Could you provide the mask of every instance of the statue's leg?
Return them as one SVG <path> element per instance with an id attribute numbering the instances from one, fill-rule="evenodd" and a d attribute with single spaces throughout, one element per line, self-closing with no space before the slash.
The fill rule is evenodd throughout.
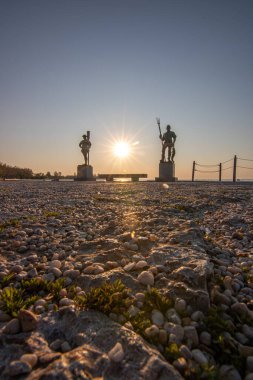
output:
<path id="1" fill-rule="evenodd" d="M 172 155 L 172 162 L 174 162 L 174 158 L 176 153 L 175 149 L 173 146 Z"/>
<path id="2" fill-rule="evenodd" d="M 171 159 L 171 146 L 169 146 L 168 149 L 168 160 L 170 163 Z"/>
<path id="3" fill-rule="evenodd" d="M 162 156 L 161 161 L 164 162 L 165 160 L 165 152 L 166 146 L 167 145 L 163 144 L 162 149 Z"/>

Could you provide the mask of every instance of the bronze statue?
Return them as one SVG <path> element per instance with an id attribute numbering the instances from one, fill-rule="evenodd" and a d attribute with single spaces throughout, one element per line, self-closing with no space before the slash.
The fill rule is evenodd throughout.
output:
<path id="1" fill-rule="evenodd" d="M 89 165 L 89 151 L 91 146 L 90 137 L 90 133 L 91 132 L 87 131 L 87 135 L 82 135 L 83 139 L 79 144 L 80 149 L 81 147 L 81 151 L 84 157 L 85 165 Z"/>
<path id="2" fill-rule="evenodd" d="M 161 119 L 157 118 L 157 123 L 159 128 L 160 136 L 159 136 L 162 142 L 162 153 L 161 162 L 166 162 L 165 157 L 165 153 L 167 148 L 168 150 L 168 162 L 174 162 L 175 153 L 176 153 L 174 145 L 176 140 L 176 134 L 172 131 L 171 130 L 171 126 L 169 125 L 167 125 L 167 130 L 162 136 L 160 125 L 160 120 Z"/>

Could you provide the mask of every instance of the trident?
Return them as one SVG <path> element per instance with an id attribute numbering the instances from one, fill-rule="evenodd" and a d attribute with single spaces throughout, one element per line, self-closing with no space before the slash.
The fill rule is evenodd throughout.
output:
<path id="1" fill-rule="evenodd" d="M 156 121 L 159 128 L 160 139 L 162 139 L 162 136 L 160 124 L 160 118 L 156 118 Z"/>

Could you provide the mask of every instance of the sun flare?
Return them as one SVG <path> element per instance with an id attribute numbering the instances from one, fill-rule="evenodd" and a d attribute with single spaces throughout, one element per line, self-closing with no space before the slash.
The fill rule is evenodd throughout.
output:
<path id="1" fill-rule="evenodd" d="M 113 147 L 113 153 L 116 157 L 121 158 L 126 158 L 130 153 L 130 146 L 128 142 L 122 141 L 120 141 L 116 143 L 115 144 Z"/>

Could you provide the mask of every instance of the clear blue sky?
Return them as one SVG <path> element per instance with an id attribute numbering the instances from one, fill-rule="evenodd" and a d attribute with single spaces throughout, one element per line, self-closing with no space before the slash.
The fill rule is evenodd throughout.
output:
<path id="1" fill-rule="evenodd" d="M 237 153 L 239 157 L 253 158 L 253 0 L 247 0 L 36 0 L 0 0 L 0 161 L 13 165 L 32 168 L 34 172 L 59 171 L 65 174 L 73 174 L 83 161 L 78 145 L 83 133 L 90 129 L 92 138 L 91 161 L 96 173 L 118 171 L 147 172 L 151 178 L 157 175 L 161 148 L 155 117 L 160 116 L 163 129 L 168 122 L 177 135 L 176 174 L 179 178 L 190 178 L 192 161 L 210 164 L 227 160 Z M 132 158 L 118 162 L 110 152 L 113 141 L 117 140 L 123 136 L 131 142 L 140 142 L 134 146 Z M 253 178 L 253 170 L 246 171 L 242 169 L 238 177 Z"/>

